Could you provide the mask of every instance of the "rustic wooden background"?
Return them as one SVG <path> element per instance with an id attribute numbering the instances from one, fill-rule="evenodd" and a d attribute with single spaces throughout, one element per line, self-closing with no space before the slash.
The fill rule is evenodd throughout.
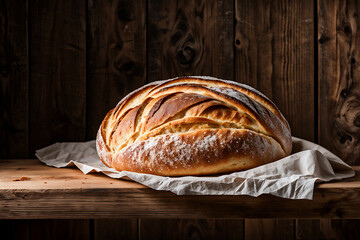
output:
<path id="1" fill-rule="evenodd" d="M 0 158 L 25 158 L 34 157 L 34 151 L 57 141 L 82 141 L 93 139 L 102 118 L 128 92 L 148 82 L 183 75 L 206 75 L 233 80 L 251 85 L 263 92 L 274 101 L 289 121 L 294 135 L 319 143 L 332 151 L 350 164 L 360 164 L 360 35 L 360 2 L 351 0 L 218 0 L 175 1 L 161 0 L 0 0 Z M 223 239 L 338 239 L 360 238 L 360 220 L 291 219 L 287 220 L 264 219 L 194 219 L 141 219 L 91 220 L 24 220 L 0 221 L 0 239 Z"/>

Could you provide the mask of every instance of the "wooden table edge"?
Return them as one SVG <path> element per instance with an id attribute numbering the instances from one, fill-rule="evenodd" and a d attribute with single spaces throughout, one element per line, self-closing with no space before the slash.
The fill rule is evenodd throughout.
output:
<path id="1" fill-rule="evenodd" d="M 281 218 L 285 219 L 302 218 L 340 218 L 355 219 L 360 218 L 360 187 L 357 173 L 354 178 L 326 183 L 316 184 L 313 200 L 297 200 L 285 199 L 270 195 L 262 195 L 258 197 L 244 196 L 223 196 L 176 195 L 170 192 L 154 190 L 141 185 L 122 180 L 110 179 L 104 181 L 121 181 L 126 185 L 131 183 L 135 187 L 109 187 L 103 188 L 79 187 L 67 189 L 24 189 L 18 188 L 0 189 L 0 219 L 77 219 L 120 218 L 241 218 Z M 99 178 L 105 178 L 100 174 L 88 175 L 78 175 L 84 178 L 87 176 L 89 181 L 94 181 Z M 25 160 L 11 160 L 11 164 L 21 163 Z M 57 169 L 53 172 L 62 172 L 62 169 Z M 70 174 L 77 169 L 66 171 Z M 47 166 L 40 166 L 36 163 L 38 167 L 42 168 Z"/>

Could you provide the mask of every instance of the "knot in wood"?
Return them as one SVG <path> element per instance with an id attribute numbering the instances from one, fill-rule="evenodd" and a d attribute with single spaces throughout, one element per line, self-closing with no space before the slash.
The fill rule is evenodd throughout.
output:
<path id="1" fill-rule="evenodd" d="M 340 110 L 338 115 L 335 121 L 335 128 L 334 128 L 336 135 L 339 140 L 340 144 L 344 144 L 347 142 L 353 142 L 351 141 L 357 142 L 359 137 L 360 117 L 360 99 L 354 93 L 348 96 L 348 92 L 343 90 L 341 94 L 343 96 L 347 96 L 347 99 L 343 103 Z"/>
<path id="2" fill-rule="evenodd" d="M 346 133 L 343 125 L 340 124 L 342 124 L 341 120 L 337 119 L 334 130 L 335 130 L 335 133 L 340 143 L 340 144 L 344 144 L 348 141 L 352 141 L 352 137 Z"/>
<path id="3" fill-rule="evenodd" d="M 322 44 L 323 44 L 330 40 L 330 37 L 329 37 L 325 35 L 321 35 L 319 39 L 319 43 Z"/>
<path id="4" fill-rule="evenodd" d="M 347 132 L 355 134 L 359 131 L 358 127 L 360 127 L 360 99 L 357 95 L 353 94 L 344 103 L 341 110 L 341 115 L 343 115 L 344 121 L 344 126 L 346 122 L 346 128 Z"/>
<path id="5" fill-rule="evenodd" d="M 360 113 L 358 113 L 354 119 L 354 121 L 353 122 L 356 127 L 360 128 Z"/>
<path id="6" fill-rule="evenodd" d="M 347 24 L 344 26 L 344 31 L 345 35 L 350 36 L 352 33 L 351 27 Z"/>
<path id="7" fill-rule="evenodd" d="M 193 48 L 188 45 L 184 44 L 180 50 L 178 50 L 176 57 L 177 61 L 181 64 L 183 65 L 187 65 L 193 63 L 196 53 Z"/>
<path id="8" fill-rule="evenodd" d="M 343 89 L 340 94 L 340 95 L 342 98 L 346 98 L 348 94 L 347 89 Z"/>

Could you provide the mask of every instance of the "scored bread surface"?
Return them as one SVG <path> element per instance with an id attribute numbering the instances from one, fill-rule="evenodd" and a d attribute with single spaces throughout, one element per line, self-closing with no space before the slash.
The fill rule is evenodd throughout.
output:
<path id="1" fill-rule="evenodd" d="M 249 86 L 230 81 L 207 77 L 183 77 L 155 82 L 144 86 L 131 93 L 121 100 L 115 108 L 109 111 L 102 123 L 97 134 L 97 150 L 100 158 L 107 166 L 112 167 L 119 171 L 130 171 L 168 176 L 217 174 L 248 169 L 272 162 L 289 155 L 292 147 L 290 127 L 286 120 L 275 105 L 261 93 Z"/>

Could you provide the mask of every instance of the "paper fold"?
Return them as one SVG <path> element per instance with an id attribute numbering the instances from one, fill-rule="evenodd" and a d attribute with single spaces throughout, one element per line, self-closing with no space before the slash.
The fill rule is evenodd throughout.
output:
<path id="1" fill-rule="evenodd" d="M 352 168 L 335 155 L 324 148 L 318 145 L 305 140 L 293 137 L 293 154 L 278 161 L 245 171 L 226 174 L 219 176 L 207 176 L 197 177 L 193 176 L 179 177 L 167 177 L 123 171 L 120 172 L 106 166 L 101 162 L 96 152 L 95 141 L 83 142 L 72 142 L 56 143 L 42 149 L 36 151 L 36 155 L 41 161 L 50 166 L 60 168 L 75 165 L 85 174 L 93 171 L 102 172 L 108 176 L 114 178 L 120 178 L 127 177 L 135 181 L 154 189 L 169 191 L 179 195 L 248 195 L 256 197 L 262 194 L 270 194 L 284 198 L 295 199 L 312 199 L 313 195 L 314 185 L 316 181 L 325 181 L 338 180 L 354 176 L 354 172 Z"/>

